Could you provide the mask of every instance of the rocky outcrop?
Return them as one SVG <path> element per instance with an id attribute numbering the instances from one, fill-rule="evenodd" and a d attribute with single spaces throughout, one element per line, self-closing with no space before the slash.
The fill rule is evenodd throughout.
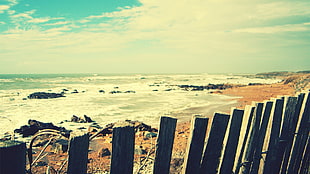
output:
<path id="1" fill-rule="evenodd" d="M 40 92 L 36 92 L 31 94 L 27 97 L 30 99 L 48 99 L 53 98 L 66 97 L 62 94 L 64 93 L 52 93 Z"/>
<path id="2" fill-rule="evenodd" d="M 38 121 L 29 119 L 31 120 L 28 121 L 28 125 L 21 126 L 19 129 L 15 129 L 14 132 L 17 133 L 22 134 L 23 137 L 28 137 L 33 135 L 39 131 L 39 130 L 48 129 L 52 129 L 60 131 L 64 136 L 69 137 L 69 135 L 71 131 L 67 130 L 63 127 L 59 127 L 54 125 L 51 123 L 45 123 Z"/>
<path id="3" fill-rule="evenodd" d="M 214 89 L 222 90 L 236 86 L 237 85 L 225 84 L 209 84 L 205 86 L 189 85 L 178 85 L 178 87 L 183 89 L 187 91 L 200 91 Z"/>
<path id="4" fill-rule="evenodd" d="M 90 123 L 94 122 L 91 118 L 86 115 L 84 115 L 84 118 L 79 117 L 75 115 L 74 114 L 71 118 L 71 122 L 80 123 Z"/>

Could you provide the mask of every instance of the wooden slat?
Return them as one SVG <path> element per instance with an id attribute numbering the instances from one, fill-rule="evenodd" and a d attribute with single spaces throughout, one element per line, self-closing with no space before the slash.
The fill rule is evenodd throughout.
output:
<path id="1" fill-rule="evenodd" d="M 7 140 L 9 141 L 4 141 L 0 142 L 0 173 L 3 174 L 15 173 L 18 174 L 25 174 L 26 164 L 26 144 L 22 142 Z"/>
<path id="2" fill-rule="evenodd" d="M 256 145 L 253 160 L 253 162 L 250 173 L 253 174 L 257 174 L 259 169 L 262 153 L 262 151 L 265 139 L 267 127 L 269 122 L 269 119 L 270 117 L 273 104 L 273 102 L 269 101 L 265 103 L 264 111 L 261 125 L 260 126 L 258 137 L 258 141 Z"/>
<path id="3" fill-rule="evenodd" d="M 244 110 L 234 109 L 233 112 L 230 123 L 229 133 L 228 136 L 224 154 L 220 170 L 220 173 L 233 173 L 233 167 L 237 149 L 240 133 L 242 122 L 243 117 L 244 113 Z"/>
<path id="4" fill-rule="evenodd" d="M 306 145 L 307 139 L 308 139 L 310 126 L 309 127 L 310 117 L 310 93 L 308 93 L 307 96 L 307 98 L 304 104 L 303 108 L 302 117 L 300 122 L 299 127 L 291 156 L 288 169 L 288 174 L 296 174 L 298 171 L 300 167 L 303 153 Z"/>
<path id="5" fill-rule="evenodd" d="M 159 132 L 157 139 L 155 157 L 153 172 L 155 174 L 168 174 L 170 169 L 170 164 L 174 139 L 177 119 L 168 117 L 161 117 Z"/>
<path id="6" fill-rule="evenodd" d="M 262 116 L 263 106 L 265 104 L 261 103 L 257 103 L 256 106 L 251 126 L 250 131 L 250 136 L 247 142 L 246 148 L 243 160 L 243 165 L 241 169 L 241 173 L 244 174 L 249 174 L 250 170 L 253 160 L 253 158 L 255 147 L 258 141 L 258 136 L 260 125 L 261 120 Z"/>
<path id="7" fill-rule="evenodd" d="M 238 161 L 236 165 L 236 169 L 234 173 L 237 174 L 239 173 L 241 166 L 242 161 L 244 154 L 244 150 L 245 152 L 246 145 L 250 132 L 250 130 L 252 122 L 255 109 L 255 107 L 250 107 L 248 111 L 248 117 L 247 124 L 245 132 L 241 145 L 240 153 L 237 155 L 239 155 L 238 157 Z"/>
<path id="8" fill-rule="evenodd" d="M 290 134 L 291 134 L 295 133 L 290 130 L 292 126 L 293 122 L 293 118 L 294 118 L 297 101 L 297 97 L 288 97 L 285 109 L 282 126 L 280 135 L 279 140 L 278 149 L 276 155 L 275 163 L 273 165 L 273 169 L 274 173 L 279 173 L 281 168 L 281 166 L 283 159 L 284 154 L 287 148 L 287 144 L 289 140 Z"/>
<path id="9" fill-rule="evenodd" d="M 304 154 L 302 161 L 301 167 L 299 173 L 302 174 L 309 174 L 310 170 L 310 136 L 308 139 L 306 148 Z"/>
<path id="10" fill-rule="evenodd" d="M 113 128 L 112 141 L 112 147 L 111 166 L 110 173 L 113 174 L 132 174 L 133 172 L 134 149 L 135 136 L 134 127 L 129 125 L 123 124 L 125 125 L 119 124 L 121 125 L 117 125 Z"/>
<path id="11" fill-rule="evenodd" d="M 292 148 L 293 143 L 297 126 L 298 120 L 299 122 L 299 117 L 302 105 L 304 100 L 305 94 L 306 93 L 300 93 L 298 96 L 297 103 L 295 108 L 295 112 L 293 117 L 291 126 L 289 129 L 289 136 L 287 142 L 287 148 L 285 152 L 282 164 L 281 170 L 281 174 L 286 174 L 288 165 L 289 158 L 291 154 Z"/>
<path id="12" fill-rule="evenodd" d="M 222 114 L 216 113 L 214 116 L 208 140 L 204 153 L 199 172 L 201 174 L 207 173 L 208 174 L 215 174 L 217 173 L 221 155 L 223 144 L 223 142 L 230 116 L 226 114 Z"/>
<path id="13" fill-rule="evenodd" d="M 89 134 L 83 132 L 77 131 L 73 132 L 72 132 L 70 136 L 69 149 L 68 156 L 69 154 L 68 161 L 68 166 L 67 173 L 70 174 L 83 174 L 87 173 L 88 152 L 89 144 Z"/>
<path id="14" fill-rule="evenodd" d="M 271 174 L 272 169 L 274 162 L 276 159 L 277 145 L 278 147 L 280 129 L 281 127 L 282 118 L 284 101 L 283 99 L 277 99 L 274 106 L 274 110 L 272 118 L 272 125 L 268 147 L 268 151 L 266 157 L 265 163 L 263 171 L 264 174 Z"/>
<path id="15" fill-rule="evenodd" d="M 183 173 L 190 174 L 197 174 L 199 171 L 200 164 L 202 156 L 205 141 L 206 133 L 207 128 L 209 119 L 207 118 L 198 117 L 194 116 L 192 119 L 191 129 L 191 133 L 189 139 L 186 151 L 186 153 L 183 166 Z"/>

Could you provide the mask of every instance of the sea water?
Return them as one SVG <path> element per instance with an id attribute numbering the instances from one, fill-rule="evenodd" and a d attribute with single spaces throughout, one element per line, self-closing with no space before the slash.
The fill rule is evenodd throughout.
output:
<path id="1" fill-rule="evenodd" d="M 180 121 L 189 120 L 193 114 L 201 114 L 201 110 L 193 110 L 191 114 L 179 114 L 183 111 L 190 110 L 190 108 L 203 108 L 203 115 L 209 112 L 226 110 L 237 102 L 230 96 L 215 94 L 211 94 L 209 90 L 198 91 L 184 90 L 176 85 L 201 85 L 231 83 L 236 84 L 261 83 L 274 83 L 280 81 L 276 79 L 266 79 L 254 78 L 238 75 L 221 75 L 199 74 L 0 74 L 0 135 L 6 132 L 12 131 L 27 123 L 29 119 L 33 119 L 44 122 L 51 122 L 58 126 L 63 126 L 69 129 L 80 125 L 69 122 L 61 123 L 65 120 L 70 120 L 73 114 L 82 118 L 84 114 L 90 117 L 102 126 L 109 123 L 126 120 L 137 120 L 156 127 L 159 121 L 160 116 L 176 116 Z M 26 97 L 35 92 L 48 92 L 59 93 L 65 91 L 65 97 L 49 99 L 29 99 Z M 119 91 L 119 93 L 110 93 L 113 91 Z"/>

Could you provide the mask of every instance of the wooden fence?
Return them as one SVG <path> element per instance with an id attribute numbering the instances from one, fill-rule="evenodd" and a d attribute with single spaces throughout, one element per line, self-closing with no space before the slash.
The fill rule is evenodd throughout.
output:
<path id="1" fill-rule="evenodd" d="M 305 93 L 301 93 L 294 97 L 283 97 L 248 106 L 243 110 L 233 108 L 231 114 L 224 114 L 216 113 L 212 119 L 197 117 L 193 117 L 191 127 L 191 134 L 188 140 L 188 145 L 184 159 L 183 168 L 182 173 L 191 174 L 256 174 L 260 173 L 267 174 L 309 174 L 310 152 L 310 141 L 309 137 L 310 119 L 310 92 Z M 129 125 L 124 125 L 113 128 L 111 165 L 110 174 L 128 174 L 133 173 L 133 168 L 135 135 L 134 128 Z M 153 173 L 158 174 L 168 174 L 170 169 L 170 164 L 171 158 L 177 119 L 168 117 L 161 117 L 159 131 L 157 139 L 154 163 L 153 164 Z M 11 141 L 9 142 L 0 144 L 0 173 L 25 173 L 26 150 L 25 143 L 19 142 Z M 76 133 L 71 135 L 69 146 L 69 156 L 67 173 L 82 174 L 86 173 L 87 167 L 87 158 L 89 143 L 89 135 L 84 133 Z M 209 126 L 211 131 L 206 131 Z"/>

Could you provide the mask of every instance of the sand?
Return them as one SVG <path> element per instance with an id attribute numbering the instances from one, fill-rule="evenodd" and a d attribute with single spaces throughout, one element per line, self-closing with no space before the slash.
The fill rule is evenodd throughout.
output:
<path id="1" fill-rule="evenodd" d="M 217 92 L 224 95 L 236 96 L 237 104 L 234 106 L 240 109 L 244 109 L 246 105 L 250 105 L 253 102 L 260 102 L 281 96 L 294 96 L 296 89 L 296 83 L 287 83 L 283 82 L 274 84 L 253 85 L 241 87 L 235 87 Z M 173 151 L 172 158 L 171 173 L 178 173 L 181 171 L 181 167 L 187 144 L 188 139 L 190 132 L 190 121 L 181 121 L 183 122 L 178 122 L 176 131 Z M 97 138 L 91 145 L 92 148 L 89 154 L 90 162 L 88 166 L 91 173 L 98 171 L 109 171 L 110 156 L 102 157 L 98 157 L 98 147 L 105 147 L 111 150 L 111 135 L 110 135 L 99 138 Z M 136 135 L 136 144 L 142 147 L 143 149 L 148 150 L 155 144 L 156 138 L 152 138 L 146 139 L 140 136 Z M 187 115 L 195 114 L 198 112 L 203 112 L 204 108 L 192 108 L 192 110 L 187 110 L 180 114 L 189 114 Z M 46 170 L 46 166 L 41 167 L 35 167 L 35 171 L 39 173 Z M 213 113 L 203 113 L 205 116 L 210 118 L 209 123 L 209 129 Z M 59 167 L 57 160 L 54 160 L 49 162 L 55 166 L 55 168 Z M 222 112 L 229 113 L 231 109 L 223 108 Z M 139 156 L 136 156 L 136 163 L 140 160 Z M 65 155 L 61 153 L 60 158 L 64 158 L 63 155 Z"/>

